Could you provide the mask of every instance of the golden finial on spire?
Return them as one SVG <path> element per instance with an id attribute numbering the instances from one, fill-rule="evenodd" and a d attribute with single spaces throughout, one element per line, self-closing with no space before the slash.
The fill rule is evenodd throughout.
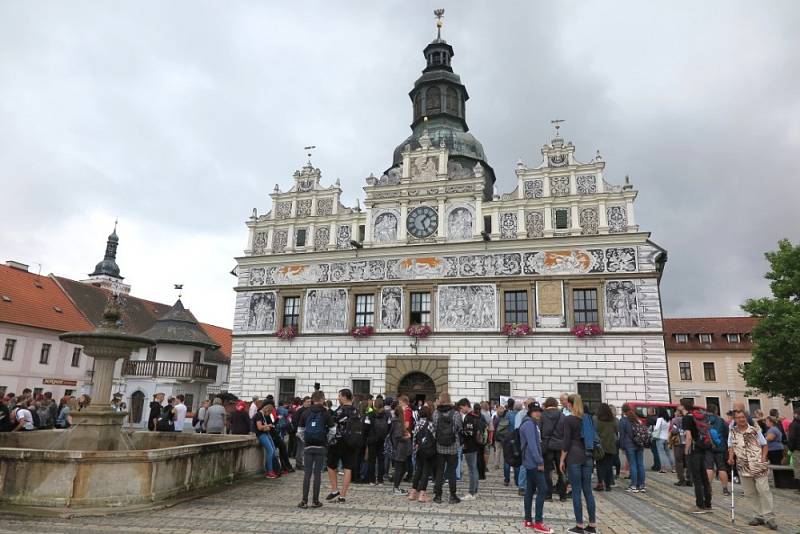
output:
<path id="1" fill-rule="evenodd" d="M 437 39 L 440 40 L 441 38 L 441 29 L 443 25 L 442 19 L 445 11 L 442 7 L 434 10 L 434 13 L 437 20 L 436 22 L 437 30 Z"/>

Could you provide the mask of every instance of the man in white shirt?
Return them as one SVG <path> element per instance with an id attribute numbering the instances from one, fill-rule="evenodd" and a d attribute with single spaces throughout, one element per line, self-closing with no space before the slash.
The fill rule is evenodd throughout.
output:
<path id="1" fill-rule="evenodd" d="M 32 414 L 29 409 L 29 403 L 27 401 L 17 408 L 16 415 L 17 427 L 16 425 L 15 431 L 31 431 L 35 430 Z"/>
<path id="2" fill-rule="evenodd" d="M 252 401 L 249 408 L 249 417 L 251 421 L 252 421 L 256 414 L 258 410 L 258 406 L 257 406 L 259 398 L 258 396 L 252 396 Z"/>
<path id="3" fill-rule="evenodd" d="M 187 407 L 184 403 L 185 398 L 183 394 L 180 394 L 176 396 L 178 403 L 174 406 L 175 414 L 174 427 L 174 431 L 178 432 L 182 432 L 183 430 L 185 419 L 186 419 Z"/>

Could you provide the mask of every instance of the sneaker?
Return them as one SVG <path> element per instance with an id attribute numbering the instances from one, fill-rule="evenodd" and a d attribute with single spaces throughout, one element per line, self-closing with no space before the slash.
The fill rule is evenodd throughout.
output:
<path id="1" fill-rule="evenodd" d="M 685 481 L 678 481 L 673 484 L 676 486 L 684 486 L 686 485 Z"/>
<path id="2" fill-rule="evenodd" d="M 751 526 L 759 526 L 764 524 L 764 521 L 760 518 L 754 518 L 748 522 L 748 525 Z"/>
<path id="3" fill-rule="evenodd" d="M 553 534 L 554 530 L 543 523 L 539 522 L 541 523 L 534 523 L 533 526 L 534 532 L 540 533 L 543 534 Z"/>
<path id="4" fill-rule="evenodd" d="M 400 488 L 393 488 L 392 494 L 396 496 L 403 496 L 408 495 L 408 491 L 404 489 Z"/>
<path id="5" fill-rule="evenodd" d="M 723 491 L 723 495 L 729 497 L 730 495 L 730 490 L 729 492 L 728 488 L 724 488 Z"/>
<path id="6" fill-rule="evenodd" d="M 323 504 L 322 503 L 318 501 L 314 501 L 311 506 L 313 508 L 318 508 L 323 506 Z"/>
<path id="7" fill-rule="evenodd" d="M 344 475 L 344 471 L 340 470 L 338 471 L 338 475 Z"/>
<path id="8" fill-rule="evenodd" d="M 340 492 L 339 491 L 335 491 L 328 494 L 326 498 L 327 501 L 331 501 L 336 498 L 340 495 Z"/>
<path id="9" fill-rule="evenodd" d="M 523 523 L 523 527 L 525 528 L 529 528 L 533 529 L 534 527 L 534 522 L 525 520 Z"/>
<path id="10" fill-rule="evenodd" d="M 443 503 L 442 502 L 442 497 L 439 495 L 435 495 L 433 499 L 433 502 L 439 504 Z"/>
<path id="11" fill-rule="evenodd" d="M 408 500 L 411 501 L 416 501 L 418 498 L 418 491 L 413 489 L 408 492 Z"/>
<path id="12" fill-rule="evenodd" d="M 635 487 L 631 486 L 630 486 L 624 490 L 626 491 L 624 492 L 633 493 L 638 493 L 639 491 L 639 489 Z"/>
<path id="13" fill-rule="evenodd" d="M 290 472 L 286 469 L 284 469 L 281 474 L 284 475 L 288 475 L 289 473 Z"/>
<path id="14" fill-rule="evenodd" d="M 274 479 L 278 478 L 278 476 L 275 472 L 271 471 L 269 472 L 267 472 L 265 476 L 269 479 Z"/>
<path id="15" fill-rule="evenodd" d="M 306 501 L 300 501 L 299 505 L 298 503 L 298 508 L 305 509 L 308 507 Z"/>
<path id="16" fill-rule="evenodd" d="M 598 532 L 597 531 L 596 527 L 590 526 L 588 526 L 584 528 L 584 532 L 588 534 L 595 534 Z"/>
<path id="17" fill-rule="evenodd" d="M 638 487 L 638 492 L 641 493 L 646 493 L 646 488 L 644 487 L 640 487 L 639 489 Z"/>
<path id="18" fill-rule="evenodd" d="M 584 534 L 586 530 L 582 528 L 577 525 L 567 530 L 566 532 L 573 534 Z"/>
<path id="19" fill-rule="evenodd" d="M 768 528 L 772 530 L 777 530 L 778 528 L 777 523 L 774 519 L 770 519 L 765 523 Z"/>
<path id="20" fill-rule="evenodd" d="M 417 501 L 421 503 L 426 503 L 430 500 L 425 491 L 420 491 L 419 494 Z"/>
<path id="21" fill-rule="evenodd" d="M 345 497 L 339 496 L 336 501 L 336 502 L 340 504 L 344 504 L 346 501 Z"/>
<path id="22" fill-rule="evenodd" d="M 369 485 L 372 486 L 376 486 L 378 485 L 377 482 L 370 482 Z"/>
<path id="23" fill-rule="evenodd" d="M 518 495 L 520 496 L 524 496 L 525 494 L 525 489 L 521 488 L 519 488 L 518 491 Z"/>
<path id="24" fill-rule="evenodd" d="M 450 504 L 457 504 L 461 502 L 461 499 L 456 495 L 451 495 L 448 502 Z"/>
<path id="25" fill-rule="evenodd" d="M 460 499 L 465 501 L 468 500 L 475 500 L 475 496 L 473 494 L 467 493 Z"/>
<path id="26" fill-rule="evenodd" d="M 510 481 L 508 480 L 504 480 L 503 484 L 506 488 L 507 487 L 510 485 Z"/>

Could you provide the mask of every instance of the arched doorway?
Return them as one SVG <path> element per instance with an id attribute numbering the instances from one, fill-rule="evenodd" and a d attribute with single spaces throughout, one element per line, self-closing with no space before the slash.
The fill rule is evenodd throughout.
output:
<path id="1" fill-rule="evenodd" d="M 131 396 L 131 403 L 129 415 L 130 422 L 133 424 L 137 424 L 141 422 L 142 418 L 144 403 L 145 394 L 140 390 L 136 390 Z"/>
<path id="2" fill-rule="evenodd" d="M 411 372 L 403 377 L 398 384 L 398 395 L 406 395 L 412 404 L 416 404 L 420 399 L 422 402 L 435 400 L 436 392 L 436 387 L 434 381 L 427 374 L 420 372 Z"/>

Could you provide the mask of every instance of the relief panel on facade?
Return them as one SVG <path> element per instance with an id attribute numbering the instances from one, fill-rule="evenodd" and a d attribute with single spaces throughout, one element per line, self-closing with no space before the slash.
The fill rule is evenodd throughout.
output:
<path id="1" fill-rule="evenodd" d="M 327 250 L 330 240 L 330 227 L 326 225 L 322 226 L 315 227 L 314 242 L 314 251 L 320 251 Z"/>
<path id="2" fill-rule="evenodd" d="M 500 218 L 500 235 L 501 239 L 516 239 L 517 235 L 517 214 L 513 212 L 507 212 L 505 213 L 501 213 Z"/>
<path id="3" fill-rule="evenodd" d="M 309 289 L 306 294 L 303 327 L 303 331 L 307 333 L 346 333 L 348 330 L 349 302 L 347 290 L 342 288 L 329 289 Z"/>
<path id="4" fill-rule="evenodd" d="M 474 217 L 470 208 L 466 206 L 459 206 L 450 210 L 447 217 L 447 234 L 448 240 L 467 240 L 472 238 L 473 230 L 473 221 Z"/>
<path id="5" fill-rule="evenodd" d="M 277 229 L 273 231 L 272 248 L 273 253 L 281 253 L 285 251 L 288 241 L 288 229 Z"/>
<path id="6" fill-rule="evenodd" d="M 570 176 L 554 176 L 550 178 L 550 195 L 555 197 L 562 196 L 568 196 L 570 193 Z"/>
<path id="7" fill-rule="evenodd" d="M 541 198 L 543 197 L 543 180 L 539 179 L 529 180 L 524 181 L 524 196 L 526 199 Z"/>
<path id="8" fill-rule="evenodd" d="M 328 215 L 332 215 L 333 202 L 333 198 L 318 198 L 317 201 L 317 205 L 316 214 L 321 216 Z"/>
<path id="9" fill-rule="evenodd" d="M 636 288 L 633 281 L 625 280 L 627 281 L 607 281 L 605 287 L 605 302 L 606 306 L 605 315 L 606 328 L 634 328 L 639 327 L 639 314 L 637 301 Z"/>
<path id="10" fill-rule="evenodd" d="M 266 269 L 262 267 L 263 268 L 251 268 L 249 271 L 249 285 L 254 286 L 260 286 L 266 284 Z"/>
<path id="11" fill-rule="evenodd" d="M 276 214 L 278 219 L 286 219 L 291 217 L 292 204 L 291 200 L 286 202 L 277 202 Z"/>
<path id="12" fill-rule="evenodd" d="M 542 211 L 528 211 L 525 215 L 525 221 L 527 237 L 530 238 L 536 238 L 543 237 L 544 233 L 544 216 Z"/>
<path id="13" fill-rule="evenodd" d="M 586 250 L 578 249 L 571 250 L 552 251 L 529 253 L 525 253 L 524 265 L 526 274 L 583 274 L 591 272 L 597 267 L 598 261 L 597 256 Z"/>
<path id="14" fill-rule="evenodd" d="M 581 230 L 581 235 L 595 235 L 599 233 L 599 221 L 598 208 L 594 207 L 589 207 L 587 208 L 582 208 L 579 213 L 579 222 Z"/>
<path id="15" fill-rule="evenodd" d="M 381 287 L 381 299 L 379 323 L 379 329 L 382 331 L 395 331 L 403 329 L 403 291 L 401 287 L 389 286 Z"/>
<path id="16" fill-rule="evenodd" d="M 597 181 L 595 175 L 582 175 L 576 177 L 576 190 L 579 195 L 586 195 L 593 194 L 597 192 Z"/>
<path id="17" fill-rule="evenodd" d="M 564 302 L 563 285 L 562 281 L 537 281 L 535 295 L 536 299 L 536 326 L 540 328 L 560 328 L 566 326 Z"/>
<path id="18" fill-rule="evenodd" d="M 254 237 L 253 248 L 253 254 L 264 254 L 266 250 L 267 242 L 267 232 L 257 232 Z"/>
<path id="19" fill-rule="evenodd" d="M 399 215 L 392 212 L 381 212 L 375 219 L 373 231 L 373 241 L 380 243 L 389 243 L 397 240 L 398 223 Z"/>
<path id="20" fill-rule="evenodd" d="M 338 227 L 337 231 L 336 248 L 339 249 L 348 249 L 352 248 L 350 244 L 351 238 L 351 227 L 348 225 L 343 225 Z"/>
<path id="21" fill-rule="evenodd" d="M 297 207 L 296 211 L 297 213 L 297 217 L 307 217 L 311 215 L 311 211 L 312 201 L 311 199 L 303 199 L 297 201 Z"/>
<path id="22" fill-rule="evenodd" d="M 609 206 L 607 209 L 607 223 L 609 227 L 609 233 L 623 233 L 627 231 L 627 219 L 626 208 L 623 206 Z"/>
<path id="23" fill-rule="evenodd" d="M 269 333 L 275 331 L 276 323 L 276 293 L 272 291 L 260 292 L 250 293 L 247 308 L 247 315 L 240 331 L 251 333 Z"/>
<path id="24" fill-rule="evenodd" d="M 412 176 L 415 181 L 422 181 L 436 178 L 438 169 L 438 158 L 431 156 L 421 156 L 416 158 L 412 162 Z"/>
<path id="25" fill-rule="evenodd" d="M 497 296 L 496 286 L 489 284 L 477 284 L 475 285 L 444 285 L 438 287 L 437 304 L 438 330 L 443 331 L 463 332 L 480 330 L 487 331 L 493 331 L 498 329 L 497 314 Z"/>
<path id="26" fill-rule="evenodd" d="M 636 252 L 634 248 L 624 247 L 622 248 L 612 248 L 606 249 L 606 268 L 608 272 L 632 272 L 636 271 Z"/>

